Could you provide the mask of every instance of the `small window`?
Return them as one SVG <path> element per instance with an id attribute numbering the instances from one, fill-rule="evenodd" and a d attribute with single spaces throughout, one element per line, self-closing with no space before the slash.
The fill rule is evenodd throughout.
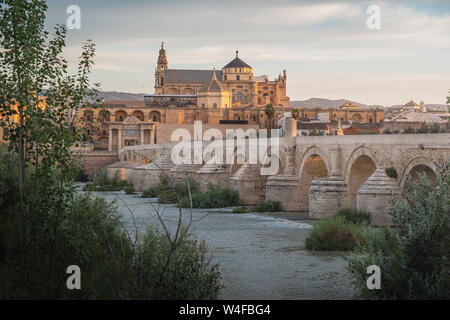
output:
<path id="1" fill-rule="evenodd" d="M 103 130 L 103 134 L 105 137 L 106 134 L 106 130 Z"/>
<path id="2" fill-rule="evenodd" d="M 217 109 L 217 104 L 215 102 L 213 105 L 214 110 L 215 109 Z"/>
<path id="3" fill-rule="evenodd" d="M 236 77 L 237 82 L 238 81 L 240 80 L 240 76 L 238 74 Z"/>

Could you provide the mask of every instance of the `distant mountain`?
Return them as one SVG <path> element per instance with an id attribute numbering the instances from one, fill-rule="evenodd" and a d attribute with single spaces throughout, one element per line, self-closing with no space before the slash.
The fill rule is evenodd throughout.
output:
<path id="1" fill-rule="evenodd" d="M 140 93 L 138 94 L 122 92 L 112 91 L 100 91 L 99 95 L 101 99 L 108 100 L 144 100 L 144 96 L 149 94 L 144 93 Z"/>
<path id="2" fill-rule="evenodd" d="M 321 98 L 312 98 L 302 101 L 290 101 L 290 106 L 292 107 L 296 106 L 302 108 L 307 108 L 307 109 L 319 107 L 320 108 L 336 108 L 343 105 L 349 101 L 355 104 L 359 107 L 363 109 L 374 108 L 376 107 L 381 108 L 385 108 L 380 105 L 368 105 L 354 101 L 344 99 L 332 100 Z"/>

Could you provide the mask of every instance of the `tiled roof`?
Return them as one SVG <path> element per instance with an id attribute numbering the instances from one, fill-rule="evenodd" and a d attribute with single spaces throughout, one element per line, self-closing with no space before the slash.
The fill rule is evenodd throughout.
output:
<path id="1" fill-rule="evenodd" d="M 213 70 L 199 70 L 177 69 L 165 69 L 164 72 L 164 82 L 167 83 L 207 83 L 212 79 L 213 75 Z M 222 79 L 222 75 L 221 71 L 216 71 L 216 75 L 218 79 Z"/>
<path id="2" fill-rule="evenodd" d="M 297 129 L 302 130 L 314 130 L 312 129 L 321 130 L 328 130 L 328 125 L 327 123 L 319 122 L 301 122 L 299 121 L 297 125 Z"/>
<path id="3" fill-rule="evenodd" d="M 204 85 L 199 91 L 202 92 L 219 92 L 223 91 L 223 89 L 220 83 L 215 76 L 214 72 L 213 74 L 213 77 L 210 82 Z"/>
<path id="4" fill-rule="evenodd" d="M 235 58 L 225 66 L 223 67 L 226 68 L 251 68 L 251 66 L 250 66 L 240 59 L 240 58 L 237 57 Z"/>

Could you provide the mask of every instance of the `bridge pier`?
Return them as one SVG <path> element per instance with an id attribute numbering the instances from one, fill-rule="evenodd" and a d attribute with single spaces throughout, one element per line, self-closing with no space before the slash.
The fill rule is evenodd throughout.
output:
<path id="1" fill-rule="evenodd" d="M 280 202 L 283 211 L 299 211 L 300 206 L 299 191 L 300 193 L 299 181 L 298 176 L 294 175 L 279 174 L 271 176 L 267 179 L 266 188 L 266 200 L 276 201 Z"/>
<path id="2" fill-rule="evenodd" d="M 268 176 L 260 176 L 260 166 L 253 164 L 243 164 L 237 171 L 230 179 L 230 188 L 231 188 L 239 192 L 240 201 L 242 205 L 256 205 L 265 200 L 266 190 L 265 183 Z"/>
<path id="3" fill-rule="evenodd" d="M 375 171 L 357 192 L 357 209 L 367 212 L 370 214 L 372 226 L 392 226 L 393 224 L 389 214 L 391 204 L 390 201 L 396 196 L 400 194 L 400 189 L 396 178 L 388 177 L 385 172 L 385 168 L 377 168 Z"/>
<path id="4" fill-rule="evenodd" d="M 329 178 L 314 180 L 312 181 L 310 189 L 309 202 L 309 217 L 313 219 L 323 219 L 331 217 L 337 214 L 340 209 L 347 207 L 347 184 L 342 178 L 334 176 Z"/>

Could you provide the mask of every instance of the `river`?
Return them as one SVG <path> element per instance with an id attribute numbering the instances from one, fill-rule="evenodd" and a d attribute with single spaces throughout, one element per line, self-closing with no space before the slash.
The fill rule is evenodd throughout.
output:
<path id="1" fill-rule="evenodd" d="M 346 271 L 342 253 L 309 251 L 304 248 L 304 243 L 313 222 L 308 219 L 307 213 L 266 213 L 232 214 L 230 208 L 218 209 L 195 209 L 193 213 L 192 232 L 198 240 L 205 240 L 214 262 L 219 263 L 224 287 L 219 294 L 219 299 L 352 299 L 354 293 L 348 272 Z M 154 207 L 158 207 L 169 227 L 173 229 L 178 217 L 178 210 L 172 205 L 158 205 L 155 199 L 143 199 L 133 195 L 126 195 L 122 192 L 99 192 L 98 195 L 110 201 L 115 200 L 126 228 L 133 232 L 135 223 L 139 232 L 145 231 L 147 225 L 158 225 Z M 184 221 L 190 216 L 186 210 Z"/>

